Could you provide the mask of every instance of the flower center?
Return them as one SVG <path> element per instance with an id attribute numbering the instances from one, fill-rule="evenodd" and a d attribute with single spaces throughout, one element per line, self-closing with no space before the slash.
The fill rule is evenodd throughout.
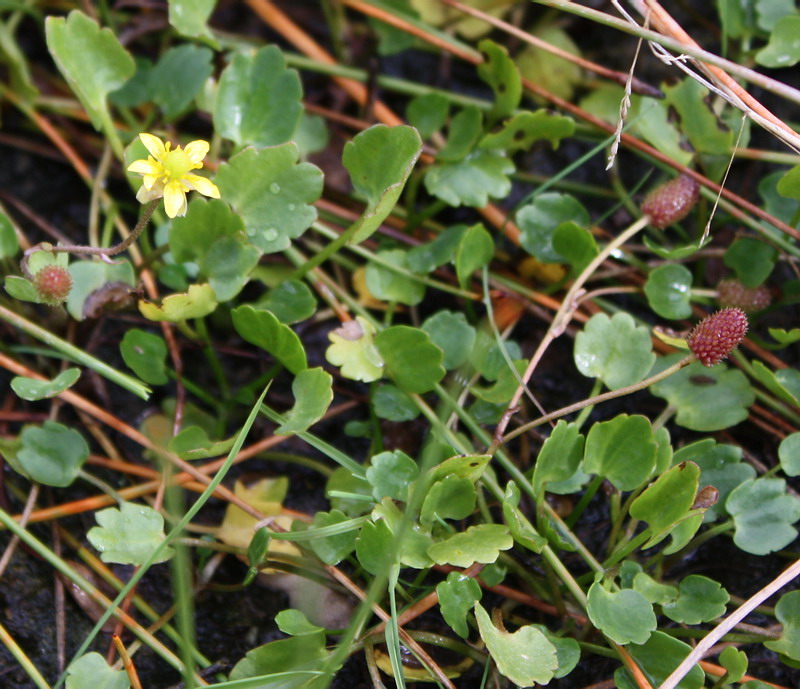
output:
<path id="1" fill-rule="evenodd" d="M 169 150 L 169 144 L 168 142 L 166 152 L 161 161 L 165 174 L 171 181 L 179 180 L 186 174 L 197 167 L 201 167 L 201 165 L 196 165 L 180 146 L 173 150 Z"/>

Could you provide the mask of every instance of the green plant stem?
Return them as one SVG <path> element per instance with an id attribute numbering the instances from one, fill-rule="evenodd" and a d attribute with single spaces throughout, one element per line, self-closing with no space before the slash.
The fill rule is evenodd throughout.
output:
<path id="1" fill-rule="evenodd" d="M 661 372 L 635 384 L 607 392 L 592 398 L 588 398 L 548 414 L 525 424 L 502 437 L 502 442 L 505 443 L 531 429 L 579 410 L 590 405 L 593 405 L 641 390 L 672 375 L 682 368 L 696 361 L 694 355 L 689 355 Z"/>
<path id="2" fill-rule="evenodd" d="M 70 360 L 81 364 L 101 375 L 144 400 L 148 399 L 151 392 L 150 388 L 139 380 L 117 370 L 100 360 L 51 333 L 45 329 L 5 307 L 0 305 L 0 319 L 17 328 L 28 335 L 42 342 L 56 350 Z"/>
<path id="3" fill-rule="evenodd" d="M 576 278 L 564 297 L 562 303 L 530 361 L 522 379 L 525 384 L 529 380 L 547 348 L 566 328 L 574 312 L 575 302 L 585 282 L 613 251 L 621 246 L 649 223 L 649 219 L 645 214 L 605 246 Z M 500 445 L 505 441 L 503 434 L 510 420 L 510 414 L 506 414 L 497 426 L 494 439 L 489 449 L 489 454 L 494 454 Z M 520 384 L 507 408 L 511 410 L 517 406 L 524 390 L 524 386 Z M 544 424 L 548 419 L 544 417 Z"/>
<path id="4" fill-rule="evenodd" d="M 653 535 L 650 528 L 648 528 L 624 544 L 608 557 L 603 563 L 603 568 L 607 570 L 615 564 L 623 559 L 650 539 Z"/>
<path id="5" fill-rule="evenodd" d="M 35 686 L 39 689 L 50 689 L 50 686 L 34 664 L 0 621 L 0 642 L 9 652 L 27 674 Z"/>
<path id="6" fill-rule="evenodd" d="M 595 495 L 602 484 L 603 477 L 597 474 L 589 484 L 575 507 L 565 521 L 568 527 L 573 527 Z"/>

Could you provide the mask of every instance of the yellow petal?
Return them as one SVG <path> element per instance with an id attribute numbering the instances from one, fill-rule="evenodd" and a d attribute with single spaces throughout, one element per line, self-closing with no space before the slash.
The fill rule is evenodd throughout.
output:
<path id="1" fill-rule="evenodd" d="M 165 185 L 163 194 L 166 214 L 171 218 L 185 215 L 187 208 L 186 196 L 179 182 L 171 182 Z"/>
<path id="2" fill-rule="evenodd" d="M 149 189 L 146 186 L 142 185 L 137 193 L 136 197 L 139 202 L 143 204 L 155 199 L 160 198 L 162 195 L 163 189 L 159 188 Z"/>
<path id="3" fill-rule="evenodd" d="M 159 191 L 163 189 L 162 175 L 144 175 L 143 180 L 143 186 L 149 190 L 157 189 Z"/>
<path id="4" fill-rule="evenodd" d="M 220 192 L 216 185 L 206 178 L 199 175 L 191 174 L 185 174 L 183 180 L 195 190 L 204 195 L 213 198 L 220 198 Z"/>
<path id="5" fill-rule="evenodd" d="M 151 159 L 149 160 L 140 159 L 135 161 L 128 166 L 127 171 L 136 173 L 154 175 L 158 175 L 163 168 L 163 166 Z"/>
<path id="6" fill-rule="evenodd" d="M 208 142 L 201 140 L 197 140 L 189 143 L 184 150 L 188 157 L 195 165 L 199 165 L 208 153 L 210 147 Z"/>
<path id="7" fill-rule="evenodd" d="M 150 153 L 152 155 L 158 160 L 162 159 L 166 151 L 164 144 L 159 138 L 148 133 L 140 133 L 139 137 L 142 142 Z"/>

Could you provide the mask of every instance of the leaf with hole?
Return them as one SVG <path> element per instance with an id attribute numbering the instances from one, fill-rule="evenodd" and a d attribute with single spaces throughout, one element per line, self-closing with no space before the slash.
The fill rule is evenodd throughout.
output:
<path id="1" fill-rule="evenodd" d="M 415 128 L 403 125 L 395 126 L 376 125 L 361 132 L 345 145 L 342 158 L 343 165 L 348 170 L 355 192 L 367 200 L 367 206 L 355 224 L 356 230 L 350 241 L 353 245 L 364 241 L 376 230 L 393 209 L 421 152 L 422 142 Z"/>
<path id="2" fill-rule="evenodd" d="M 497 120 L 511 115 L 518 106 L 522 95 L 522 86 L 519 72 L 514 62 L 509 56 L 506 48 L 488 39 L 484 39 L 477 45 L 485 60 L 477 66 L 477 72 L 479 77 L 492 88 L 495 98 L 494 104 L 489 114 L 490 120 Z"/>
<path id="3" fill-rule="evenodd" d="M 92 527 L 87 533 L 87 538 L 94 548 L 98 550 L 102 561 L 108 563 L 139 565 L 144 563 L 165 538 L 164 531 L 164 519 L 160 513 L 146 505 L 123 502 L 120 508 L 107 508 L 99 511 L 94 515 L 98 526 Z M 167 547 L 162 550 L 154 563 L 164 562 L 170 559 L 174 553 L 173 548 Z"/>

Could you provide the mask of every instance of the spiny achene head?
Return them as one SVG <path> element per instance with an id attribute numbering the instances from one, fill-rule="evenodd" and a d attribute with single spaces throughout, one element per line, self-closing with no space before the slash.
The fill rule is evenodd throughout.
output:
<path id="1" fill-rule="evenodd" d="M 704 366 L 713 366 L 727 357 L 744 338 L 748 329 L 748 320 L 744 311 L 738 308 L 726 308 L 702 320 L 691 332 L 687 338 L 687 342 L 691 351 Z"/>
<path id="2" fill-rule="evenodd" d="M 53 264 L 42 267 L 34 276 L 33 283 L 42 302 L 49 305 L 54 306 L 66 301 L 72 286 L 72 279 L 70 274 L 66 268 L 62 266 Z"/>
<path id="3" fill-rule="evenodd" d="M 748 313 L 760 311 L 768 307 L 771 302 L 771 294 L 768 288 L 763 285 L 753 288 L 746 287 L 738 280 L 734 278 L 728 278 L 719 282 L 717 286 L 719 304 L 723 307 L 738 307 Z"/>
<path id="4" fill-rule="evenodd" d="M 682 175 L 661 185 L 648 193 L 641 206 L 642 213 L 649 217 L 651 225 L 659 229 L 663 229 L 683 219 L 691 210 L 697 202 L 699 195 L 699 185 L 693 178 Z"/>

